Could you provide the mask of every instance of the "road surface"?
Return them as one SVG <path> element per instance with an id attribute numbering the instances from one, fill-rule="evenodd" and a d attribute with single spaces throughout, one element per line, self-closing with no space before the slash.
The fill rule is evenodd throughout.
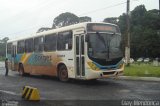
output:
<path id="1" fill-rule="evenodd" d="M 145 102 L 147 101 L 156 103 L 157 106 L 160 106 L 160 82 L 148 81 L 137 81 L 127 80 L 105 79 L 100 79 L 96 81 L 85 81 L 73 80 L 67 83 L 61 82 L 56 78 L 40 76 L 32 76 L 22 77 L 16 72 L 9 72 L 9 76 L 5 77 L 4 75 L 5 73 L 4 64 L 0 62 L 0 105 L 7 104 L 11 104 L 15 106 L 26 106 L 30 105 L 37 106 L 76 106 L 74 105 L 83 106 L 83 105 L 90 106 L 97 106 L 101 105 L 104 106 L 108 105 L 117 106 L 121 105 L 125 106 L 129 106 L 129 104 L 124 104 L 129 102 L 133 104 L 136 101 L 140 101 Z M 22 88 L 27 85 L 38 88 L 40 92 L 41 101 L 37 102 L 31 102 L 23 100 L 21 97 Z"/>

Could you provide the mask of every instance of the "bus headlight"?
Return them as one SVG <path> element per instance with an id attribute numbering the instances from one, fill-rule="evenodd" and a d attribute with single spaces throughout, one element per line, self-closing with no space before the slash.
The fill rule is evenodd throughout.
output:
<path id="1" fill-rule="evenodd" d="M 100 69 L 92 62 L 88 62 L 88 64 L 91 68 L 92 70 L 99 71 Z"/>

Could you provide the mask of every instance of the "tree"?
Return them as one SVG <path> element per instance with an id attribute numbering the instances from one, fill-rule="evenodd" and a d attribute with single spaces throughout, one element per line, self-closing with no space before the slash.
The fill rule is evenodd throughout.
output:
<path id="1" fill-rule="evenodd" d="M 6 42 L 10 39 L 8 37 L 4 37 L 2 40 L 3 43 L 8 43 Z"/>
<path id="2" fill-rule="evenodd" d="M 138 6 L 132 11 L 131 12 L 131 24 L 138 25 L 143 25 L 144 23 L 144 21 L 145 15 L 147 11 L 144 5 L 140 5 Z"/>
<path id="3" fill-rule="evenodd" d="M 49 30 L 51 30 L 53 28 L 43 27 L 39 29 L 38 28 L 37 33 Z"/>
<path id="4" fill-rule="evenodd" d="M 126 14 L 124 13 L 118 17 L 118 21 L 119 19 L 118 24 L 118 25 L 120 28 L 120 30 L 122 34 L 122 50 L 124 55 L 126 41 L 126 27 L 127 29 L 126 24 Z"/>
<path id="5" fill-rule="evenodd" d="M 160 20 L 158 13 L 158 10 L 155 9 L 147 11 L 144 5 L 139 5 L 141 6 L 137 6 L 132 12 L 131 10 L 131 23 L 130 21 L 131 27 L 130 31 L 131 35 L 131 43 L 130 41 L 131 47 L 131 57 L 137 58 L 140 57 L 159 57 L 160 55 L 160 22 L 159 24 Z M 123 49 L 125 44 L 126 38 L 126 14 L 123 13 L 118 19 L 119 20 L 118 23 L 119 26 L 122 34 L 122 41 Z"/>
<path id="6" fill-rule="evenodd" d="M 85 16 L 83 17 L 79 17 L 79 22 L 91 22 L 92 21 L 91 17 Z"/>
<path id="7" fill-rule="evenodd" d="M 79 23 L 79 17 L 72 13 L 66 12 L 67 13 L 63 13 L 56 17 L 53 21 L 53 23 L 52 28 L 57 27 L 55 28 L 60 27 L 71 25 L 74 24 Z"/>
<path id="8" fill-rule="evenodd" d="M 160 20 L 158 12 L 158 10 L 154 9 L 152 10 L 150 10 L 145 13 L 144 26 L 144 41 L 146 41 L 145 46 L 146 47 L 145 50 L 149 51 L 146 53 L 150 56 L 155 57 L 159 57 L 160 55 L 160 32 L 159 34 L 160 30 Z"/>
<path id="9" fill-rule="evenodd" d="M 116 17 L 109 17 L 111 18 L 106 18 L 102 21 L 108 23 L 118 24 L 118 18 Z"/>
<path id="10" fill-rule="evenodd" d="M 5 57 L 6 49 L 6 44 L 9 39 L 8 37 L 4 37 L 4 38 L 0 40 L 0 57 Z"/>
<path id="11" fill-rule="evenodd" d="M 67 13 L 63 13 L 58 16 L 55 18 L 54 18 L 52 26 L 52 30 L 53 29 L 61 27 L 70 25 L 79 23 L 84 22 L 91 22 L 92 21 L 91 17 L 86 16 L 80 17 L 79 17 L 72 13 L 66 12 Z"/>
<path id="12" fill-rule="evenodd" d="M 160 20 L 159 13 L 158 15 L 159 10 L 153 9 L 154 10 L 150 10 L 146 12 L 145 17 L 144 23 L 146 23 L 143 25 L 147 25 L 149 29 L 150 28 L 156 30 L 160 30 Z"/>
<path id="13" fill-rule="evenodd" d="M 130 30 L 131 36 L 130 45 L 131 43 L 131 56 L 134 57 L 143 57 L 141 56 L 145 57 L 146 54 L 141 54 L 144 53 L 145 53 L 145 48 L 144 44 L 145 46 L 143 39 L 144 41 L 143 37 L 144 39 L 144 22 L 146 10 L 144 5 L 139 5 L 141 6 L 137 6 L 132 12 L 131 10 L 131 23 L 130 21 L 131 26 Z"/>

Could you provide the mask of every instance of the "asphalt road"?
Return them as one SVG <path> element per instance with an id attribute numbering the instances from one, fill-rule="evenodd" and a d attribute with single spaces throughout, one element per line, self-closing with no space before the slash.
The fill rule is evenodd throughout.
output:
<path id="1" fill-rule="evenodd" d="M 90 106 L 101 106 L 99 105 L 107 106 L 105 105 L 112 106 L 117 106 L 121 105 L 126 106 L 130 106 L 129 104 L 127 105 L 125 101 L 129 101 L 133 104 L 135 100 L 136 101 L 154 101 L 154 103 L 158 103 L 157 106 L 160 106 L 160 82 L 146 81 L 137 81 L 127 80 L 105 79 L 100 79 L 96 81 L 83 81 L 73 80 L 67 83 L 61 82 L 56 78 L 40 76 L 31 76 L 23 77 L 19 76 L 17 72 L 9 72 L 9 76 L 6 77 L 4 76 L 5 70 L 3 66 L 3 63 L 0 63 L 0 105 L 6 103 L 11 104 L 15 106 L 26 106 L 30 105 L 37 106 L 76 106 L 74 105 L 83 106 L 83 105 Z M 38 102 L 29 102 L 22 99 L 21 96 L 22 88 L 27 85 L 38 88 L 40 92 L 41 100 Z M 146 105 L 149 106 L 151 105 Z"/>

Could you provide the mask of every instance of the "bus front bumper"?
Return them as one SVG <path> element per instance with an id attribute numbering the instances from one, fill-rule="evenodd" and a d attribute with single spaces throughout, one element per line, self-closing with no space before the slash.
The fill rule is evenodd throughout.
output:
<path id="1" fill-rule="evenodd" d="M 105 78 L 109 78 L 113 77 L 111 78 L 123 75 L 123 69 L 117 69 L 115 70 L 110 70 L 112 71 L 109 70 L 105 71 L 101 70 L 97 71 L 92 70 L 88 70 L 88 73 L 86 77 L 88 81 L 90 79 L 96 79 Z"/>

